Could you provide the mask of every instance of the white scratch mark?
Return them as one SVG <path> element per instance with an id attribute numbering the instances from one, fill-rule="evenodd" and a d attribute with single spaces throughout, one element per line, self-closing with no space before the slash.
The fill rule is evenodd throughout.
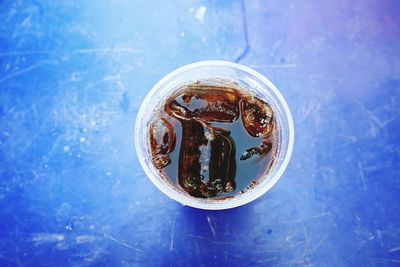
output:
<path id="1" fill-rule="evenodd" d="M 266 65 L 263 67 L 270 68 L 294 68 L 298 66 L 297 64 L 293 63 L 289 63 L 287 64 L 278 64 Z"/>
<path id="2" fill-rule="evenodd" d="M 398 251 L 400 251 L 400 247 L 395 247 L 388 250 L 389 254 L 390 253 Z"/>
<path id="3" fill-rule="evenodd" d="M 176 218 L 175 216 L 173 223 L 171 231 L 170 244 L 170 250 L 171 252 L 174 248 L 174 242 L 175 228 L 176 222 Z"/>
<path id="4" fill-rule="evenodd" d="M 388 263 L 400 263 L 400 260 L 396 259 L 384 258 L 371 258 L 371 260 L 375 262 Z"/>
<path id="5" fill-rule="evenodd" d="M 280 45 L 282 42 L 282 40 L 277 40 L 279 41 L 276 41 L 272 48 L 270 55 L 272 56 L 275 55 L 276 50 Z"/>
<path id="6" fill-rule="evenodd" d="M 115 236 L 110 235 L 109 238 L 111 240 L 123 246 L 133 250 L 139 253 L 143 253 L 142 252 L 140 249 L 136 248 L 129 244 L 114 237 Z"/>
<path id="7" fill-rule="evenodd" d="M 24 74 L 40 67 L 49 64 L 55 64 L 55 62 L 53 61 L 42 61 L 44 62 L 37 63 L 22 69 L 18 71 L 16 71 L 2 78 L 0 78 L 0 83 L 4 82 L 10 79 Z"/>
<path id="8" fill-rule="evenodd" d="M 303 225 L 303 231 L 305 239 L 306 244 L 305 245 L 303 251 L 302 257 L 300 257 L 304 259 L 307 253 L 309 253 L 309 244 L 310 238 L 309 238 L 307 230 L 305 225 Z"/>
<path id="9" fill-rule="evenodd" d="M 38 233 L 40 234 L 35 234 L 32 238 L 32 242 L 33 240 L 36 244 L 36 245 L 44 243 L 53 242 L 59 242 L 64 241 L 65 238 L 64 235 L 60 234 L 56 234 Z"/>
<path id="10" fill-rule="evenodd" d="M 319 108 L 318 104 L 314 104 L 315 100 L 315 98 L 314 94 L 313 94 L 307 107 L 304 106 L 302 109 L 302 113 L 300 118 L 299 121 L 301 123 L 314 111 L 318 110 Z"/>
<path id="11" fill-rule="evenodd" d="M 32 24 L 32 19 L 31 21 L 32 15 L 31 15 L 27 17 L 26 17 L 21 24 L 21 27 L 29 28 Z"/>
<path id="12" fill-rule="evenodd" d="M 242 244 L 236 244 L 229 242 L 223 241 L 219 241 L 212 239 L 211 239 L 196 235 L 189 234 L 186 236 L 193 238 L 203 240 L 205 240 L 211 243 L 218 245 L 223 245 L 238 246 L 242 246 Z"/>
<path id="13" fill-rule="evenodd" d="M 263 65 L 255 64 L 250 65 L 254 68 L 273 68 L 271 69 L 278 68 L 295 68 L 299 66 L 298 64 L 294 63 L 288 63 L 284 64 L 272 64 L 268 65 L 262 64 Z"/>
<path id="14" fill-rule="evenodd" d="M 209 217 L 210 216 L 207 216 L 207 220 L 213 235 L 214 239 L 216 238 L 216 233 L 212 225 L 211 220 Z"/>
<path id="15" fill-rule="evenodd" d="M 310 220 L 317 219 L 329 216 L 332 216 L 332 213 L 330 212 L 325 212 L 323 213 L 322 213 L 309 217 L 295 220 L 291 221 L 286 220 L 284 221 L 279 222 L 281 223 L 299 223 Z"/>
<path id="16" fill-rule="evenodd" d="M 303 246 L 305 242 L 306 241 L 299 241 L 297 242 L 293 243 L 287 242 L 291 245 L 287 246 L 287 248 L 292 248 L 296 247 L 300 245 Z"/>
<path id="17" fill-rule="evenodd" d="M 310 254 L 318 249 L 325 241 L 325 239 L 321 239 L 320 242 L 319 242 L 313 247 L 309 250 L 309 254 Z"/>
<path id="18" fill-rule="evenodd" d="M 33 169 L 31 170 L 35 178 L 33 181 L 34 182 L 36 182 L 40 177 L 38 173 Z"/>
<path id="19" fill-rule="evenodd" d="M 364 191 L 367 191 L 367 187 L 365 181 L 365 179 L 363 171 L 362 165 L 360 161 L 358 161 L 358 167 L 359 171 L 360 179 L 362 183 Z"/>
<path id="20" fill-rule="evenodd" d="M 303 259 L 294 259 L 289 261 L 283 262 L 282 261 L 281 265 L 287 265 L 292 266 L 297 265 L 302 266 L 306 267 L 304 266 L 308 266 L 310 265 L 306 265 L 305 260 Z"/>
<path id="21" fill-rule="evenodd" d="M 383 121 L 379 118 L 370 110 L 366 108 L 364 104 L 360 101 L 356 101 L 356 102 L 361 109 L 368 115 L 369 119 L 370 129 L 369 133 L 372 137 L 376 137 L 381 129 L 385 127 L 396 119 L 396 117 L 393 117 Z"/>
<path id="22" fill-rule="evenodd" d="M 141 53 L 141 50 L 127 47 L 116 48 L 110 47 L 105 47 L 103 48 L 96 48 L 78 49 L 62 51 L 50 50 L 32 50 L 16 51 L 12 51 L 0 53 L 0 57 L 24 56 L 35 55 L 42 55 L 55 54 L 55 53 L 59 54 L 63 53 L 64 54 L 70 53 L 75 54 L 91 54 L 104 53 L 102 54 L 111 53 L 120 53 L 137 54 Z"/>
<path id="23" fill-rule="evenodd" d="M 204 16 L 206 12 L 207 8 L 204 6 L 200 6 L 200 7 L 196 9 L 195 14 L 195 18 L 201 22 L 201 24 L 204 20 Z"/>
<path id="24" fill-rule="evenodd" d="M 89 235 L 80 235 L 75 238 L 76 243 L 80 244 L 81 243 L 91 242 L 95 240 L 95 236 Z"/>
<path id="25" fill-rule="evenodd" d="M 381 247 L 383 247 L 382 236 L 382 231 L 378 229 L 377 231 L 376 229 L 377 236 L 380 242 Z"/>
<path id="26" fill-rule="evenodd" d="M 296 236 L 297 233 L 294 233 L 289 235 L 285 238 L 286 240 L 288 242 L 295 236 Z"/>
<path id="27" fill-rule="evenodd" d="M 134 54 L 142 52 L 141 51 L 137 49 L 127 48 L 90 48 L 88 49 L 79 49 L 73 50 L 73 53 L 82 54 L 102 53 L 122 53 L 120 52 L 126 53 L 130 53 Z"/>
<path id="28" fill-rule="evenodd" d="M 371 119 L 371 121 L 375 123 L 380 129 L 385 127 L 386 125 L 390 123 L 396 119 L 397 118 L 393 117 L 384 121 L 382 121 L 371 112 L 372 111 L 367 110 L 364 108 L 367 112 Z"/>
<path id="29" fill-rule="evenodd" d="M 277 257 L 272 257 L 274 258 L 269 258 L 260 260 L 256 260 L 256 263 L 262 264 L 260 263 L 266 263 L 274 261 L 278 260 L 277 259 Z"/>
<path id="30" fill-rule="evenodd" d="M 121 79 L 121 75 L 118 73 L 114 75 L 108 75 L 98 80 L 87 84 L 83 89 L 86 93 L 87 91 L 87 90 L 95 87 L 103 83 L 108 82 L 112 82 L 120 86 L 121 89 L 123 89 L 123 84 L 121 88 L 121 82 L 120 84 Z M 87 101 L 86 98 L 85 101 Z"/>

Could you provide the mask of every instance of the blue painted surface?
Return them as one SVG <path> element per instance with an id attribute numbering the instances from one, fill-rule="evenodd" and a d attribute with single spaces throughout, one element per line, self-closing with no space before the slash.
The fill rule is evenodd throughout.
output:
<path id="1" fill-rule="evenodd" d="M 394 0 L 374 1 L 237 1 L 140 1 L 136 2 L 114 1 L 26 1 L 1 1 L 0 9 L 0 266 L 186 266 L 190 263 L 196 266 L 393 266 L 400 264 L 400 140 L 399 136 L 400 68 L 400 3 Z M 294 116 L 296 139 L 293 157 L 285 174 L 274 188 L 255 202 L 236 209 L 216 212 L 196 210 L 171 201 L 153 186 L 140 168 L 133 148 L 133 126 L 140 103 L 153 84 L 170 71 L 185 64 L 206 59 L 236 60 L 261 72 L 276 84 L 286 98 Z"/>

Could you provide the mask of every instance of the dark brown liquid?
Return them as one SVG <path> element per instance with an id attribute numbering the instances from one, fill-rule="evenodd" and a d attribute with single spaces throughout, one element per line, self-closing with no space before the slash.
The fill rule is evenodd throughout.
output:
<path id="1" fill-rule="evenodd" d="M 160 109 L 154 112 L 154 118 L 149 127 L 150 147 L 154 166 L 160 171 L 161 175 L 194 197 L 221 199 L 234 196 L 241 193 L 256 185 L 259 177 L 266 173 L 273 163 L 278 147 L 278 134 L 273 111 L 270 105 L 245 89 L 229 83 L 211 83 L 207 81 L 200 81 L 183 86 L 170 95 Z"/>

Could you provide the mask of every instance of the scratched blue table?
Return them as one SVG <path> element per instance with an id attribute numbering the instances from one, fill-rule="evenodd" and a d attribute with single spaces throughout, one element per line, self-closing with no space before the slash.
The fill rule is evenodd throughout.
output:
<path id="1" fill-rule="evenodd" d="M 0 266 L 391 266 L 400 265 L 400 113 L 400 3 L 394 0 L 356 1 L 345 0 L 331 1 L 137 1 L 26 1 L 0 1 Z M 133 145 L 133 129 L 137 111 L 145 95 L 158 80 L 177 67 L 207 58 L 240 62 L 266 75 L 282 92 L 292 110 L 296 131 L 294 154 L 287 170 L 276 186 L 261 198 L 245 206 L 225 211 L 204 211 L 182 206 L 166 197 L 153 186 L 139 165 Z"/>

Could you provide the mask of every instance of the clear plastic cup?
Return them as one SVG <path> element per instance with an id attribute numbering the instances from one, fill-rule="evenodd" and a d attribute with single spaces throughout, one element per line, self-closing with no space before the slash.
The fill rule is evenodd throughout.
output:
<path id="1" fill-rule="evenodd" d="M 135 128 L 135 145 L 138 158 L 143 169 L 147 175 L 156 187 L 169 197 L 184 205 L 207 210 L 217 210 L 233 208 L 246 204 L 258 198 L 269 190 L 279 180 L 287 166 L 292 153 L 294 141 L 294 127 L 292 117 L 288 106 L 285 100 L 277 88 L 265 77 L 259 73 L 249 68 L 239 64 L 223 61 L 202 61 L 181 67 L 173 71 L 160 80 L 151 90 L 145 98 L 139 110 L 136 121 Z M 209 79 L 220 78 L 224 80 L 232 81 L 250 90 L 270 104 L 275 112 L 275 116 L 278 129 L 279 141 L 279 146 L 275 162 L 269 171 L 263 176 L 258 178 L 258 182 L 256 186 L 242 194 L 236 195 L 235 197 L 219 200 L 196 198 L 178 189 L 178 185 L 173 184 L 162 177 L 159 172 L 152 164 L 148 133 L 148 125 L 151 120 L 154 110 L 165 101 L 168 96 L 181 85 L 199 80 Z"/>

